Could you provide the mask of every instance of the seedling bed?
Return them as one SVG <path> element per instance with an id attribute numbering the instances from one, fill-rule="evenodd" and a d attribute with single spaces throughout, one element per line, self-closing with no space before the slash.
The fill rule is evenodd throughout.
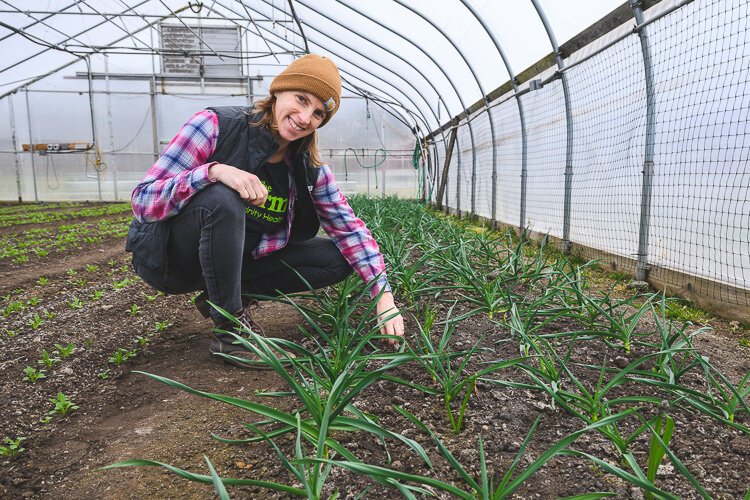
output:
<path id="1" fill-rule="evenodd" d="M 75 498 L 206 498 L 214 493 L 206 456 L 219 476 L 286 486 L 226 486 L 234 498 L 291 497 L 304 483 L 284 466 L 283 455 L 321 496 L 388 498 L 401 496 L 394 482 L 422 497 L 454 498 L 482 487 L 482 469 L 497 488 L 509 467 L 517 464 L 508 485 L 561 440 L 590 426 L 508 493 L 515 498 L 553 498 L 600 492 L 623 498 L 645 498 L 647 487 L 610 471 L 609 466 L 635 475 L 634 462 L 654 488 L 680 498 L 741 498 L 748 494 L 747 465 L 750 453 L 747 377 L 750 364 L 747 325 L 706 315 L 685 324 L 686 307 L 654 292 L 637 295 L 590 263 L 565 260 L 553 250 L 445 217 L 409 201 L 352 199 L 352 203 L 371 228 L 385 253 L 397 300 L 406 319 L 407 347 L 398 352 L 374 337 L 357 352 L 357 341 L 377 330 L 364 287 L 355 279 L 328 290 L 264 303 L 256 316 L 270 337 L 285 339 L 298 354 L 298 367 L 286 366 L 284 378 L 274 371 L 246 371 L 212 362 L 207 350 L 211 324 L 197 313 L 188 296 L 158 296 L 133 273 L 123 246 L 128 217 L 110 205 L 87 204 L 83 215 L 39 217 L 32 223 L 0 229 L 4 241 L 32 239 L 28 228 L 43 230 L 49 242 L 66 226 L 77 225 L 83 238 L 45 254 L 26 252 L 28 259 L 0 258 L 0 394 L 7 403 L 0 415 L 1 439 L 22 440 L 0 460 L 0 496 L 6 498 L 64 496 Z M 320 361 L 304 361 L 304 352 L 328 356 L 348 370 L 363 369 L 354 382 L 389 365 L 341 411 L 345 420 L 332 420 L 324 451 L 304 434 L 321 430 L 291 388 L 311 378 L 306 366 L 322 379 L 316 395 L 324 401 L 337 390 L 325 384 Z M 261 426 L 262 433 L 242 424 L 265 420 L 259 414 L 196 395 L 135 371 L 174 380 L 196 390 L 226 395 L 301 417 L 300 430 L 274 435 L 281 425 Z M 206 484 L 186 480 L 160 467 L 128 467 L 102 470 L 107 465 L 134 459 L 153 460 L 209 477 Z M 649 422 L 655 430 L 668 419 L 675 423 L 671 438 L 664 437 L 669 453 L 647 474 L 656 438 L 642 423 Z M 609 387 L 595 418 L 574 396 L 595 392 L 624 371 L 622 382 Z M 622 453 L 603 429 L 633 436 Z M 51 400 L 61 394 L 78 408 L 54 412 Z M 459 386 L 446 406 L 443 388 L 452 375 Z M 345 345 L 335 344 L 334 328 L 344 328 L 352 338 Z M 723 379 L 745 398 L 730 408 L 720 403 L 734 394 Z M 52 206 L 52 214 L 81 212 L 78 204 Z M 23 380 L 26 366 L 46 375 L 33 381 Z M 671 348 L 661 348 L 659 331 L 672 332 Z M 264 438 L 240 444 L 217 441 L 210 434 L 232 439 Z M 15 205 L 0 206 L 0 216 L 21 213 Z M 677 373 L 677 382 L 665 383 L 665 370 Z M 327 476 L 321 474 L 328 459 L 336 461 Z M 345 463 L 347 452 L 362 464 Z M 45 213 L 33 205 L 23 212 Z M 734 409 L 731 419 L 719 409 Z"/>

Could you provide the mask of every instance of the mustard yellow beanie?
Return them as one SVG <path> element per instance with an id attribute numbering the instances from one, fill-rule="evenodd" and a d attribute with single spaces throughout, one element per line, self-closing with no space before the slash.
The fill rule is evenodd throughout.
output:
<path id="1" fill-rule="evenodd" d="M 271 84 L 270 89 L 271 94 L 277 92 L 297 90 L 308 92 L 321 99 L 327 111 L 326 116 L 319 127 L 325 125 L 337 111 L 340 105 L 341 95 L 341 80 L 337 67 L 330 58 L 313 54 L 308 54 L 294 61 L 275 77 Z"/>

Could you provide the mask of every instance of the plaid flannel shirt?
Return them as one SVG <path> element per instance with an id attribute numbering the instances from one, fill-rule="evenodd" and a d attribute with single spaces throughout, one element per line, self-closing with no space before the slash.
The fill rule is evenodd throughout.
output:
<path id="1" fill-rule="evenodd" d="M 193 195 L 212 183 L 208 176 L 208 168 L 216 162 L 206 162 L 213 154 L 218 138 L 218 119 L 214 111 L 204 110 L 193 115 L 173 139 L 134 190 L 131 197 L 133 211 L 137 219 L 143 222 L 151 222 L 164 220 L 177 214 L 189 201 Z M 365 224 L 356 216 L 336 184 L 332 171 L 327 165 L 323 165 L 317 180 L 310 193 L 322 226 L 347 261 L 365 283 L 377 278 L 376 283 L 371 290 L 371 296 L 375 297 L 382 289 L 391 290 L 386 277 L 383 258 L 378 246 Z M 268 255 L 285 247 L 288 242 L 294 213 L 295 185 L 290 175 L 290 207 L 286 226 L 273 233 L 263 234 L 259 243 L 253 251 L 253 257 L 257 259 Z"/>

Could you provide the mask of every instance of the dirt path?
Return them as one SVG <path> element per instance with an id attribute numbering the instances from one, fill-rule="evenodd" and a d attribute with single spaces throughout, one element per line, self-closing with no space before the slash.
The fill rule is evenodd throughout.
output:
<path id="1" fill-rule="evenodd" d="M 5 491 L 0 485 L 0 496 L 11 498 L 16 496 L 84 498 L 205 498 L 211 495 L 212 488 L 183 480 L 158 468 L 131 468 L 115 470 L 99 470 L 104 466 L 128 459 L 149 459 L 162 461 L 194 471 L 207 472 L 203 455 L 207 454 L 222 474 L 233 476 L 254 468 L 262 473 L 266 457 L 254 455 L 251 448 L 219 443 L 211 437 L 211 433 L 239 437 L 244 434 L 240 423 L 253 418 L 244 411 L 174 389 L 130 370 L 139 370 L 175 379 L 198 389 L 251 399 L 257 390 L 282 390 L 281 382 L 273 372 L 261 371 L 241 372 L 236 368 L 212 361 L 207 350 L 210 323 L 187 306 L 179 313 L 184 320 L 163 337 L 149 346 L 148 351 L 119 376 L 102 382 L 94 393 L 81 400 L 81 411 L 73 414 L 58 426 L 27 442 L 28 452 L 19 463 L 5 470 Z M 282 305 L 271 305 L 263 308 L 259 316 L 269 328 L 293 331 L 298 318 Z"/>

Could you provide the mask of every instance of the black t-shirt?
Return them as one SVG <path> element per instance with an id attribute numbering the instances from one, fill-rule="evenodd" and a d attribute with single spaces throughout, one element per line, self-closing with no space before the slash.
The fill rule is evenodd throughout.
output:
<path id="1" fill-rule="evenodd" d="M 246 207 L 246 234 L 253 234 L 257 235 L 278 231 L 285 223 L 288 215 L 289 195 L 289 168 L 285 161 L 274 163 L 265 163 L 257 169 L 255 173 L 268 191 L 268 198 L 262 206 L 255 206 L 248 203 Z"/>

